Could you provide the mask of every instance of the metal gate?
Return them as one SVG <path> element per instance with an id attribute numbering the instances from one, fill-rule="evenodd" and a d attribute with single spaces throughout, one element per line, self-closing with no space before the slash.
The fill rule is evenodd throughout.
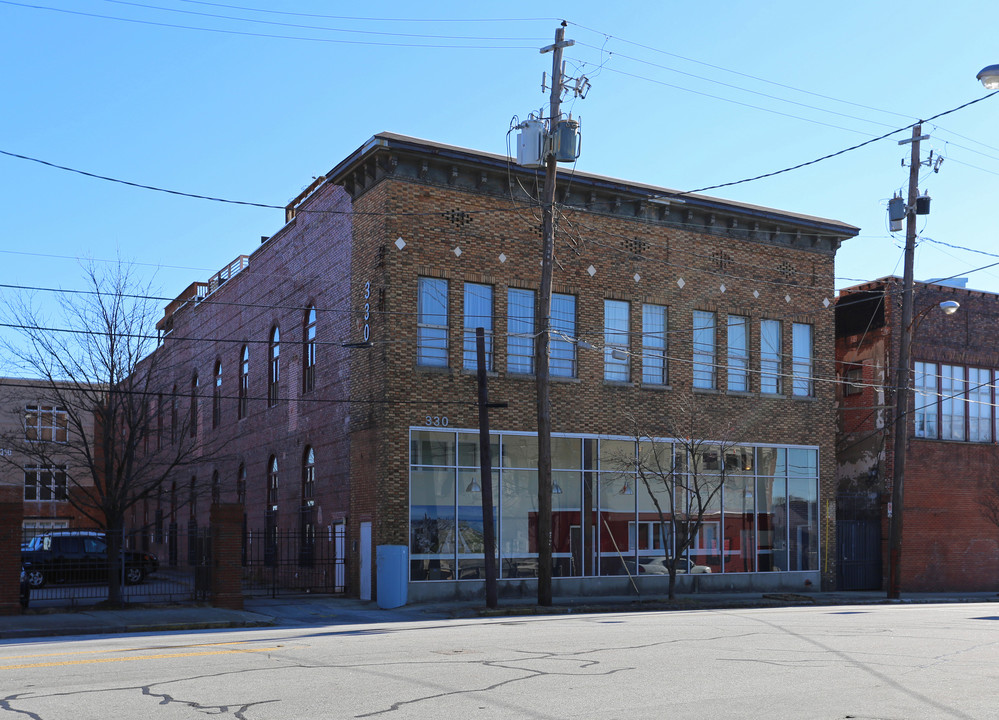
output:
<path id="1" fill-rule="evenodd" d="M 838 587 L 842 590 L 878 590 L 882 588 L 881 523 L 879 499 L 877 493 L 840 493 L 837 498 L 837 531 Z"/>
<path id="2" fill-rule="evenodd" d="M 309 528 L 303 531 L 288 531 L 269 526 L 261 530 L 245 530 L 243 540 L 243 589 L 245 594 L 267 595 L 313 593 L 344 594 L 347 590 L 346 553 L 346 530 L 344 525 L 334 525 L 313 530 Z"/>

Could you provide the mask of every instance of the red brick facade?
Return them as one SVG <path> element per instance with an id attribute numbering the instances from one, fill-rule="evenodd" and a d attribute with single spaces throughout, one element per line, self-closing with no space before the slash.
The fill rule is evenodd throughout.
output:
<path id="1" fill-rule="evenodd" d="M 217 469 L 223 482 L 222 500 L 234 498 L 237 466 L 247 468 L 246 507 L 250 526 L 263 522 L 269 457 L 278 457 L 280 473 L 279 523 L 301 505 L 300 478 L 304 446 L 315 448 L 320 526 L 347 520 L 353 588 L 357 589 L 359 523 L 372 522 L 373 545 L 409 543 L 409 429 L 446 422 L 452 428 L 477 428 L 475 375 L 463 367 L 463 283 L 493 286 L 494 359 L 489 395 L 509 406 L 491 413 L 493 431 L 536 430 L 534 377 L 507 373 L 507 289 L 538 287 L 540 252 L 537 176 L 515 167 L 504 158 L 386 134 L 378 136 L 327 174 L 325 182 L 289 208 L 290 222 L 251 255 L 247 267 L 211 294 L 176 308 L 161 349 L 182 388 L 196 371 L 200 380 L 200 432 L 224 439 L 225 457 L 195 471 L 199 481 Z M 667 191 L 579 173 L 561 178 L 554 291 L 576 297 L 576 338 L 598 349 L 577 349 L 577 376 L 552 383 L 553 432 L 629 436 L 636 426 L 653 430 L 693 398 L 706 436 L 721 438 L 736 427 L 742 441 L 818 447 L 823 584 L 831 584 L 836 565 L 827 543 L 835 487 L 832 287 L 834 252 L 857 229 L 840 223 L 696 196 L 666 202 Z M 448 280 L 447 368 L 428 368 L 417 365 L 417 288 L 420 277 Z M 640 364 L 643 302 L 668 308 L 668 385 L 642 385 Z M 623 383 L 604 381 L 604 300 L 629 301 L 631 380 Z M 691 344 L 694 310 L 716 312 L 716 387 L 692 391 Z M 749 391 L 726 391 L 726 316 L 748 317 Z M 783 389 L 779 395 L 760 394 L 760 319 L 781 320 Z M 792 324 L 812 325 L 814 391 L 807 397 L 792 396 Z M 317 308 L 319 346 L 316 390 L 302 394 L 303 312 L 310 303 Z M 267 407 L 268 337 L 275 325 L 281 330 L 281 401 Z M 245 343 L 251 360 L 249 417 L 236 420 L 239 356 Z M 211 423 L 212 376 L 216 360 L 222 360 L 223 421 L 217 429 Z"/>
<path id="2" fill-rule="evenodd" d="M 982 506 L 999 459 L 996 441 L 995 390 L 999 353 L 993 340 L 999 328 L 999 295 L 934 284 L 917 283 L 915 292 L 912 355 L 915 373 L 908 411 L 908 445 L 904 486 L 904 524 L 901 591 L 991 591 L 999 588 L 999 528 L 985 517 Z M 838 301 L 836 354 L 840 377 L 846 381 L 850 371 L 863 373 L 858 384 L 843 383 L 840 393 L 838 480 L 839 490 L 872 490 L 881 498 L 883 566 L 887 573 L 888 505 L 893 474 L 893 363 L 900 339 L 901 279 L 887 278 L 842 291 Z M 921 396 L 918 390 L 921 375 L 938 376 L 936 387 Z M 941 301 L 959 301 L 960 309 L 949 317 L 937 309 Z M 936 428 L 924 425 L 921 415 L 929 410 L 937 423 Z M 978 436 L 972 429 L 975 416 L 983 417 Z M 960 374 L 956 388 L 942 385 Z M 947 418 L 951 408 L 960 418 L 957 424 Z M 977 387 L 982 395 L 967 395 Z"/>

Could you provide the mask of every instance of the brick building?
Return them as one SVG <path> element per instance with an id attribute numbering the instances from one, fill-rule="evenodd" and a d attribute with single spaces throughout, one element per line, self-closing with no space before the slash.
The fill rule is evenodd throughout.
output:
<path id="1" fill-rule="evenodd" d="M 501 593 L 536 593 L 536 411 L 533 369 L 534 306 L 540 274 L 540 177 L 499 156 L 383 133 L 345 159 L 288 205 L 284 227 L 206 283 L 195 283 L 168 307 L 161 326 L 160 366 L 174 369 L 163 398 L 190 397 L 197 429 L 226 447 L 225 456 L 191 470 L 191 488 L 209 476 L 215 497 L 245 502 L 248 529 L 289 526 L 347 538 L 351 592 L 369 598 L 374 580 L 374 547 L 387 544 L 409 547 L 409 599 L 464 596 L 483 592 L 473 328 L 486 327 L 491 398 L 509 404 L 491 412 Z M 560 175 L 552 340 L 553 518 L 556 592 L 582 594 L 628 588 L 622 561 L 663 554 L 648 494 L 618 461 L 635 450 L 635 428 L 662 438 L 663 418 L 697 412 L 699 434 L 717 444 L 707 472 L 728 468 L 724 491 L 691 552 L 691 561 L 712 568 L 699 582 L 718 588 L 797 588 L 834 582 L 831 513 L 835 488 L 832 288 L 834 253 L 858 229 L 838 222 L 693 195 L 587 174 Z M 191 504 L 192 518 L 202 514 L 207 497 Z"/>
<path id="2" fill-rule="evenodd" d="M 71 395 L 69 386 L 64 390 L 62 400 L 49 391 L 44 381 L 19 378 L 2 378 L 0 382 L 0 484 L 17 487 L 23 500 L 22 536 L 29 537 L 41 531 L 64 528 L 89 528 L 95 525 L 69 501 L 73 495 L 87 492 L 93 485 L 89 469 L 78 465 L 75 448 L 79 446 L 73 436 L 83 428 L 89 433 L 93 432 L 93 415 L 78 403 L 72 408 L 61 405 Z"/>
<path id="3" fill-rule="evenodd" d="M 999 316 L 999 295 L 931 282 L 915 284 L 912 353 L 912 389 L 908 406 L 901 591 L 993 591 L 999 586 L 999 527 L 987 519 L 981 502 L 996 493 L 994 468 L 999 460 L 995 389 L 999 375 L 999 355 L 994 342 Z M 842 382 L 837 391 L 841 405 L 837 448 L 841 554 L 845 557 L 840 585 L 848 589 L 881 588 L 886 581 L 890 499 L 894 448 L 893 363 L 899 355 L 902 279 L 888 277 L 842 290 L 836 305 L 836 360 Z M 941 302 L 958 301 L 960 310 L 949 316 L 938 310 Z"/>

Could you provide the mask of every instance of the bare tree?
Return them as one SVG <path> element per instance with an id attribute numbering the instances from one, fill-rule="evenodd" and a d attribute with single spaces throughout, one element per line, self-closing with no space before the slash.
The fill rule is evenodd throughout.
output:
<path id="1" fill-rule="evenodd" d="M 982 514 L 987 521 L 999 529 L 999 478 L 993 476 L 984 480 L 984 486 L 979 497 L 979 502 Z"/>
<path id="2" fill-rule="evenodd" d="M 105 533 L 109 563 L 109 604 L 120 604 L 123 531 L 127 510 L 156 493 L 179 467 L 192 463 L 205 455 L 196 432 L 197 412 L 195 388 L 183 388 L 184 395 L 167 397 L 164 407 L 156 407 L 155 389 L 165 385 L 160 378 L 170 369 L 158 367 L 154 329 L 159 306 L 148 285 L 138 280 L 131 266 L 123 262 L 104 267 L 92 261 L 84 266 L 85 290 L 58 294 L 58 309 L 52 316 L 39 310 L 31 297 L 21 295 L 6 299 L 3 308 L 7 323 L 17 329 L 18 335 L 3 342 L 9 360 L 22 377 L 28 377 L 40 405 L 56 417 L 54 433 L 37 432 L 38 417 L 24 407 L 12 409 L 23 418 L 23 427 L 3 438 L 16 453 L 5 459 L 11 463 L 27 462 L 42 469 L 66 466 L 68 501 Z M 190 412 L 178 411 L 186 399 Z"/>
<path id="3" fill-rule="evenodd" d="M 636 426 L 635 437 L 638 449 L 634 461 L 638 478 L 647 492 L 658 518 L 659 538 L 669 579 L 668 597 L 674 599 L 678 571 L 694 570 L 693 566 L 688 567 L 688 552 L 693 548 L 711 515 L 721 516 L 723 495 L 727 486 L 731 485 L 730 492 L 737 492 L 734 482 L 752 461 L 752 448 L 740 446 L 742 439 L 753 424 L 753 414 L 744 415 L 732 424 L 719 426 L 716 414 L 712 417 L 702 409 L 696 397 L 679 398 L 677 410 L 663 414 L 655 430 Z"/>

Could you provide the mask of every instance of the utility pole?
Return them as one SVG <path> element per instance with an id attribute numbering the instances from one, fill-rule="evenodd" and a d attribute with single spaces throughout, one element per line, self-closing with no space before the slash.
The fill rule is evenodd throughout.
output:
<path id="1" fill-rule="evenodd" d="M 554 257 L 554 210 L 557 161 L 549 142 L 545 159 L 546 168 L 542 199 L 543 237 L 542 270 L 536 314 L 535 375 L 536 379 L 538 430 L 538 512 L 537 535 L 538 565 L 538 606 L 552 606 L 552 538 L 551 505 L 552 484 L 551 469 L 551 416 L 549 360 L 550 356 L 551 303 Z M 562 84 L 562 64 L 563 48 L 574 43 L 564 40 L 566 21 L 562 24 L 556 31 L 554 44 L 541 49 L 541 53 L 553 52 L 552 77 L 550 100 L 550 138 L 560 115 Z"/>
<path id="2" fill-rule="evenodd" d="M 485 565 L 486 602 L 488 608 L 493 609 L 497 608 L 497 572 L 496 561 L 491 446 L 488 413 L 489 406 L 487 383 L 487 372 L 484 327 L 477 327 L 476 333 L 477 373 L 478 397 L 481 489 L 481 501 L 483 517 L 483 545 Z"/>
<path id="3" fill-rule="evenodd" d="M 914 253 L 916 233 L 916 203 L 918 192 L 918 174 L 921 166 L 920 141 L 926 137 L 921 134 L 921 122 L 913 126 L 912 138 L 898 144 L 912 143 L 906 213 L 906 234 L 904 260 L 901 329 L 895 379 L 895 415 L 889 546 L 889 572 L 887 598 L 899 599 L 901 591 L 901 561 L 903 541 L 903 524 L 904 482 L 908 428 L 909 372 L 914 300 Z"/>

